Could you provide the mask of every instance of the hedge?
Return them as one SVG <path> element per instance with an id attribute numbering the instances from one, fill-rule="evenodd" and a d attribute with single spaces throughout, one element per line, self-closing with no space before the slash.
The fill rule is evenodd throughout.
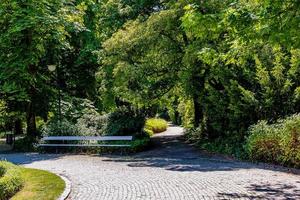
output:
<path id="1" fill-rule="evenodd" d="M 250 127 L 249 132 L 249 137 L 247 138 L 246 149 L 251 159 L 254 160 L 273 163 L 293 167 L 300 168 L 300 114 L 296 114 L 291 116 L 284 119 L 279 120 L 273 124 L 269 124 L 265 121 L 261 121 L 254 125 Z"/>
<path id="2" fill-rule="evenodd" d="M 20 167 L 17 166 L 11 163 L 4 161 L 0 161 L 0 200 L 7 200 L 11 197 L 23 187 L 24 181 L 21 175 Z"/>

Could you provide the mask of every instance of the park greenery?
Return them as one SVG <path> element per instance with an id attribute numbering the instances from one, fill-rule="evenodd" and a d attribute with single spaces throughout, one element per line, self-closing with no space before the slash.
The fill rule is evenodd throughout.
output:
<path id="1" fill-rule="evenodd" d="M 16 193 L 23 187 L 24 181 L 23 177 L 21 176 L 21 172 L 20 167 L 19 167 L 8 162 L 2 161 L 0 163 L 0 199 L 2 200 L 6 200 L 13 196 Z"/>
<path id="2" fill-rule="evenodd" d="M 52 199 L 53 200 L 57 199 L 62 193 L 64 191 L 65 185 L 64 181 L 58 176 L 54 174 L 42 170 L 32 169 L 21 167 L 5 161 L 0 161 L 0 200 L 7 200 L 9 199 L 16 200 L 35 199 L 48 200 Z"/>
<path id="3" fill-rule="evenodd" d="M 146 130 L 151 132 L 151 136 L 152 135 L 155 133 L 159 133 L 167 130 L 168 126 L 167 121 L 163 119 L 157 118 L 150 118 L 146 120 L 145 127 Z"/>
<path id="4" fill-rule="evenodd" d="M 30 199 L 51 200 L 55 200 L 59 198 L 62 193 L 63 193 L 65 188 L 65 184 L 64 180 L 60 177 L 52 173 L 42 170 L 27 168 L 21 168 L 21 174 L 24 180 L 24 183 L 23 188 L 12 197 L 11 200 L 23 200 Z"/>
<path id="5" fill-rule="evenodd" d="M 2 0 L 0 7 L 0 126 L 3 131 L 14 130 L 15 134 L 26 134 L 26 141 L 32 141 L 42 135 L 133 135 L 144 138 L 152 134 L 152 130 L 144 126 L 146 118 L 160 117 L 186 127 L 186 139 L 204 148 L 254 160 L 265 161 L 300 167 L 299 152 L 293 152 L 300 147 L 300 126 L 298 114 L 300 110 L 300 5 L 298 0 L 279 1 L 261 0 L 209 0 L 205 1 L 187 0 L 140 0 L 136 1 L 124 0 L 31 0 L 27 1 L 11 0 Z"/>
<path id="6" fill-rule="evenodd" d="M 299 142 L 300 144 L 299 133 L 300 115 L 296 114 L 284 119 L 281 119 L 276 122 L 272 124 L 268 124 L 267 121 L 262 121 L 250 127 L 249 131 L 250 135 L 247 140 L 246 149 L 249 155 L 253 160 L 266 161 L 289 166 L 296 167 L 300 167 L 300 155 Z"/>

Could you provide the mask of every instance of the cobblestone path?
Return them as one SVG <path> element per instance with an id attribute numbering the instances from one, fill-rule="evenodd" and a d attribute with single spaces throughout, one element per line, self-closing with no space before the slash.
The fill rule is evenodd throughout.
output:
<path id="1" fill-rule="evenodd" d="M 225 159 L 214 156 L 210 156 L 199 152 L 192 147 L 180 141 L 183 130 L 178 127 L 170 127 L 166 132 L 156 135 L 153 139 L 155 143 L 155 147 L 151 150 L 131 156 L 100 156 L 76 155 L 54 154 L 14 154 L 0 155 L 1 158 L 29 167 L 47 170 L 66 176 L 72 181 L 72 190 L 69 199 L 76 200 L 134 200 L 138 199 L 143 200 L 163 200 L 236 199 L 300 199 L 300 176 L 287 173 L 281 168 L 266 168 L 265 166 Z"/>

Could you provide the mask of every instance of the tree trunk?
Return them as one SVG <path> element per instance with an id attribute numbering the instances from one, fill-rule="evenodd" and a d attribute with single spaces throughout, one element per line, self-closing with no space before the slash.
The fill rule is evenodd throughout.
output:
<path id="1" fill-rule="evenodd" d="M 199 97 L 198 95 L 194 95 L 193 97 L 194 111 L 194 127 L 198 127 L 200 124 L 203 117 L 203 112 L 201 107 L 201 103 L 199 101 Z"/>
<path id="2" fill-rule="evenodd" d="M 180 125 L 180 119 L 179 112 L 176 110 L 174 110 L 174 113 L 175 125 Z"/>
<path id="3" fill-rule="evenodd" d="M 27 113 L 27 136 L 32 137 L 33 137 L 33 138 L 37 136 L 36 121 L 36 116 L 33 109 L 33 105 L 31 101 L 28 106 Z"/>
<path id="4" fill-rule="evenodd" d="M 20 119 L 16 119 L 14 123 L 14 134 L 17 135 L 22 135 L 23 133 L 22 125 L 22 121 Z"/>

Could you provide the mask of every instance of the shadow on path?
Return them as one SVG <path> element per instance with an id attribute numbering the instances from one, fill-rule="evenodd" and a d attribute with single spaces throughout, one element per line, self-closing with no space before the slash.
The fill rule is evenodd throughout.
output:
<path id="1" fill-rule="evenodd" d="M 248 188 L 247 186 L 248 191 L 252 192 L 254 194 L 250 195 L 249 194 L 231 193 L 219 193 L 219 197 L 222 198 L 222 197 L 228 199 L 242 199 L 240 198 L 249 199 L 281 199 L 296 200 L 300 199 L 300 190 L 296 186 L 282 183 L 282 184 L 276 183 L 278 184 L 272 184 L 268 183 L 270 184 L 251 184 Z"/>
<path id="2" fill-rule="evenodd" d="M 135 168 L 139 168 L 143 167 L 148 168 L 161 168 L 165 170 L 176 172 L 219 172 L 215 176 L 217 181 L 220 177 L 220 173 L 224 172 L 237 171 L 242 170 L 246 180 L 236 178 L 233 176 L 239 176 L 239 172 L 235 173 L 232 173 L 228 181 L 236 179 L 236 185 L 243 187 L 248 191 L 246 192 L 237 192 L 236 188 L 232 188 L 232 192 L 219 192 L 216 199 L 285 199 L 296 200 L 300 199 L 300 176 L 299 181 L 287 183 L 289 181 L 281 182 L 271 180 L 276 176 L 275 172 L 289 172 L 289 169 L 283 167 L 264 164 L 258 165 L 251 163 L 238 161 L 204 153 L 187 144 L 183 140 L 182 129 L 171 127 L 166 133 L 159 134 L 152 138 L 154 145 L 152 149 L 148 151 L 140 153 L 132 157 L 128 158 L 113 157 L 102 159 L 106 162 L 120 162 L 125 164 L 129 167 Z M 265 172 L 266 179 L 260 179 L 259 175 L 264 176 Z M 268 173 L 270 173 L 273 177 L 268 177 Z M 295 170 L 298 174 L 299 170 Z M 200 174 L 196 176 L 203 176 Z M 289 174 L 284 175 L 289 176 Z"/>
<path id="3" fill-rule="evenodd" d="M 48 160 L 54 161 L 62 157 L 67 156 L 63 154 L 48 154 L 30 153 L 8 153 L 6 154 L 0 154 L 0 160 L 6 160 L 12 162 L 16 164 L 23 165 L 30 164 L 34 162 L 36 162 Z"/>
<path id="4" fill-rule="evenodd" d="M 153 147 L 147 151 L 139 153 L 131 157 L 124 157 L 106 156 L 102 161 L 111 162 L 124 162 L 130 167 L 155 167 L 164 168 L 165 170 L 180 171 L 184 172 L 187 171 L 199 171 L 203 172 L 216 171 L 230 171 L 244 169 L 256 169 L 269 170 L 283 172 L 290 172 L 290 169 L 284 167 L 265 164 L 261 164 L 259 165 L 247 162 L 242 162 L 237 160 L 229 159 L 219 156 L 205 153 L 190 145 L 185 143 L 183 137 L 183 129 L 172 125 L 167 131 L 156 135 L 152 139 Z M 300 170 L 294 170 L 294 172 L 300 174 Z"/>
<path id="5" fill-rule="evenodd" d="M 145 194 L 138 190 L 141 186 L 142 191 L 148 191 L 153 188 L 153 192 L 161 191 L 163 195 L 169 189 L 171 196 L 178 189 L 178 196 L 185 192 L 190 195 L 195 195 L 199 200 L 201 195 L 205 199 L 300 199 L 300 177 L 296 175 L 280 172 L 288 172 L 287 168 L 279 167 L 275 167 L 268 165 L 258 165 L 251 163 L 238 161 L 204 153 L 183 142 L 183 129 L 172 125 L 167 131 L 156 135 L 152 138 L 153 144 L 153 149 L 130 156 L 110 155 L 88 155 L 54 154 L 20 153 L 4 154 L 0 154 L 0 159 L 5 159 L 15 163 L 47 170 L 54 170 L 70 177 L 74 185 L 73 196 L 81 193 L 88 196 L 92 190 L 95 197 L 111 187 L 117 188 L 114 192 L 120 192 L 120 181 L 130 194 Z M 127 183 L 135 184 L 136 182 L 139 187 L 135 189 L 131 186 L 126 186 Z M 102 184 L 106 179 L 108 184 Z M 78 197 L 77 199 L 90 199 Z M 109 185 L 113 182 L 116 185 Z M 86 188 L 94 188 L 89 190 Z"/>

